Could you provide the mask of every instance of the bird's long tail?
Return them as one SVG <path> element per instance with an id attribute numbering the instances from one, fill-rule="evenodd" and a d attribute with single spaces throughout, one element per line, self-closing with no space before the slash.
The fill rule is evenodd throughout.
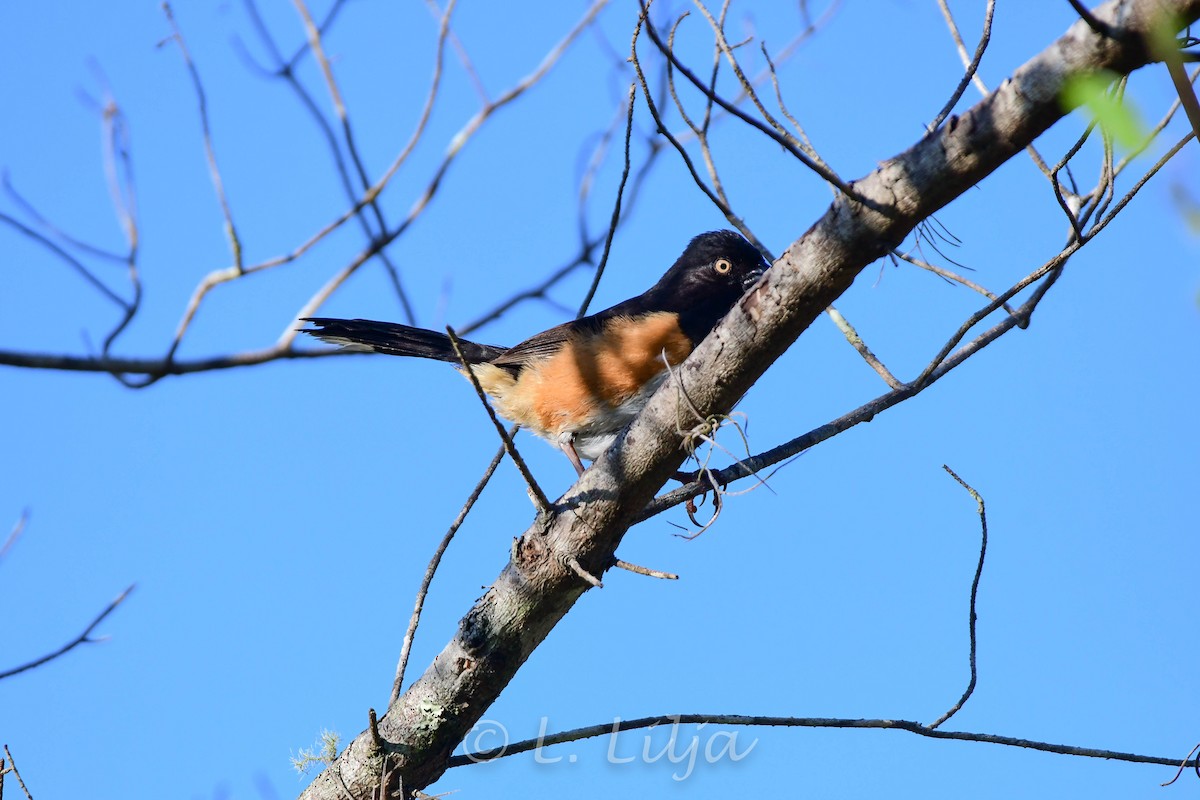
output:
<path id="1" fill-rule="evenodd" d="M 393 323 L 358 319 L 306 318 L 302 320 L 316 327 L 300 330 L 324 341 L 350 349 L 394 355 L 426 358 L 455 363 L 460 362 L 449 337 L 444 333 Z M 471 364 L 483 363 L 503 354 L 508 348 L 479 344 L 459 337 L 458 343 L 466 361 Z"/>

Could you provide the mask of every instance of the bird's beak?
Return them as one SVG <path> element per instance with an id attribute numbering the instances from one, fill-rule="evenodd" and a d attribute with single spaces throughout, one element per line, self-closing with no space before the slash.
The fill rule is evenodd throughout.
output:
<path id="1" fill-rule="evenodd" d="M 769 266 L 765 264 L 746 274 L 742 282 L 742 286 L 743 292 L 748 291 L 764 275 Z"/>

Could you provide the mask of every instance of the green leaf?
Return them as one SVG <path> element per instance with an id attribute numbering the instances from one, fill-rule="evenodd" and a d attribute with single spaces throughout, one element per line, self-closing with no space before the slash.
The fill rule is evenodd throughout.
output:
<path id="1" fill-rule="evenodd" d="M 1060 95 L 1060 102 L 1067 110 L 1082 106 L 1100 126 L 1106 135 L 1127 149 L 1135 149 L 1143 143 L 1147 134 L 1147 130 L 1135 108 L 1129 103 L 1115 96 L 1108 88 L 1119 78 L 1112 72 L 1100 71 L 1072 75 L 1065 82 Z"/>

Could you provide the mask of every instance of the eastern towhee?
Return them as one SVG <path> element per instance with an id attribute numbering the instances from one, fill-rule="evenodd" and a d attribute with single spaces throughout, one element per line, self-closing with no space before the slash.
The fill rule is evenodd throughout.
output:
<path id="1" fill-rule="evenodd" d="M 697 235 L 661 279 L 644 293 L 605 310 L 553 327 L 510 348 L 458 340 L 462 354 L 500 414 L 561 448 L 581 475 L 583 471 L 581 459 L 596 460 L 640 411 L 668 375 L 667 366 L 681 363 L 769 267 L 760 252 L 739 234 L 726 230 Z M 306 318 L 315 328 L 302 331 L 328 342 L 356 350 L 447 361 L 461 365 L 447 334 L 393 323 L 356 319 Z"/>

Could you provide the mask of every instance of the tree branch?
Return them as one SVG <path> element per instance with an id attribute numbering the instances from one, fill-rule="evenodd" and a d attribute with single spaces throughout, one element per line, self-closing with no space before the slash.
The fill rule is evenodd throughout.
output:
<path id="1" fill-rule="evenodd" d="M 101 640 L 90 638 L 91 632 L 122 603 L 134 588 L 134 585 L 130 585 L 107 606 L 76 638 L 59 649 L 53 652 L 27 663 L 0 673 L 0 680 L 40 666 L 61 656 L 78 646 L 85 643 L 93 643 Z"/>
<path id="2" fill-rule="evenodd" d="M 987 743 L 1065 755 L 1171 766 L 1180 768 L 1197 767 L 1200 760 L 1191 758 L 1192 753 L 1181 762 L 1177 757 L 1151 756 L 1126 752 L 1059 744 L 996 734 L 943 730 L 911 720 L 829 718 L 704 714 L 677 714 L 654 716 L 628 720 L 616 720 L 513 743 L 502 748 L 452 757 L 449 764 L 450 768 L 497 759 L 554 745 L 607 735 L 614 736 L 627 731 L 670 725 L 703 725 L 901 730 L 930 738 Z"/>
<path id="3" fill-rule="evenodd" d="M 978 592 L 986 556 L 988 538 L 986 513 L 984 500 L 973 487 L 968 484 L 948 466 L 943 465 L 943 469 L 963 487 L 976 502 L 981 524 L 981 543 L 979 557 L 970 592 L 968 620 L 969 628 L 969 666 L 970 678 L 966 688 L 958 701 L 934 722 L 927 726 L 931 729 L 938 728 L 962 708 L 973 693 L 977 683 L 977 604 Z"/>

